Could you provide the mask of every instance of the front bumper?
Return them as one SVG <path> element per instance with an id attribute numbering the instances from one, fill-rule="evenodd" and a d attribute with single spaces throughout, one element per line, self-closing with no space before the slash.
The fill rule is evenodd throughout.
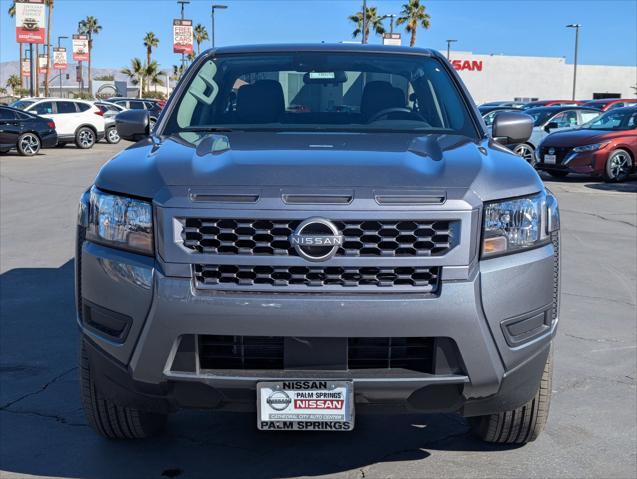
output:
<path id="1" fill-rule="evenodd" d="M 92 367 L 100 369 L 100 390 L 120 402 L 148 409 L 173 410 L 180 407 L 254 409 L 256 402 L 255 388 L 258 381 L 317 377 L 354 380 L 357 411 L 368 406 L 417 409 L 427 411 L 457 411 L 469 416 L 514 409 L 529 400 L 537 389 L 558 320 L 559 237 L 555 236 L 553 243 L 522 253 L 475 263 L 467 279 L 443 281 L 438 295 L 390 293 L 366 294 L 304 294 L 203 291 L 195 288 L 191 279 L 169 276 L 160 261 L 83 241 L 78 244 L 77 278 L 78 320 L 90 354 Z M 400 337 L 450 338 L 460 354 L 457 366 L 437 365 L 432 374 L 401 370 L 328 370 L 319 366 L 273 371 L 202 370 L 198 367 L 175 367 L 181 338 L 192 335 L 273 336 L 301 338 Z M 126 323 L 125 334 L 115 337 L 86 323 L 91 307 Z"/>
<path id="2" fill-rule="evenodd" d="M 610 150 L 606 148 L 591 152 L 582 152 L 580 153 L 570 152 L 556 164 L 545 164 L 541 157 L 537 162 L 535 166 L 537 170 L 544 171 L 558 171 L 599 176 L 603 174 L 608 156 Z"/>

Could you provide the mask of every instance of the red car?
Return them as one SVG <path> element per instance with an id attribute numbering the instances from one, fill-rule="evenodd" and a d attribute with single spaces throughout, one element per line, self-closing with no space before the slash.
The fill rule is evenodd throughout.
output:
<path id="1" fill-rule="evenodd" d="M 625 180 L 635 169 L 637 154 L 637 105 L 610 110 L 580 128 L 552 133 L 546 137 L 536 150 L 536 169 L 546 171 L 554 177 L 564 177 L 571 173 L 580 173 L 603 177 L 606 182 L 617 182 Z"/>
<path id="2" fill-rule="evenodd" d="M 602 111 L 607 111 L 612 109 L 619 108 L 627 106 L 631 106 L 633 104 L 637 104 L 637 99 L 602 99 L 600 100 L 592 100 L 585 103 L 585 106 L 594 108 L 598 109 Z"/>

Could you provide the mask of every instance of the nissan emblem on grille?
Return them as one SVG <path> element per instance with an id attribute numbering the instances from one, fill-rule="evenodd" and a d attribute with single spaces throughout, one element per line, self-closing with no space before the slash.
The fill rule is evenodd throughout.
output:
<path id="1" fill-rule="evenodd" d="M 328 220 L 321 218 L 311 218 L 302 222 L 290 236 L 290 242 L 300 256 L 310 261 L 326 261 L 334 256 L 343 242 L 343 237 L 335 225 Z"/>

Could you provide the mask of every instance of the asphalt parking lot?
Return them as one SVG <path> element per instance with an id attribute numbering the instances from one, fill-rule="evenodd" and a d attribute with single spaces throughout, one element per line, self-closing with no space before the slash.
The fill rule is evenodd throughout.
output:
<path id="1" fill-rule="evenodd" d="M 586 178 L 546 181 L 561 201 L 564 249 L 561 322 L 556 343 L 553 400 L 547 429 L 537 442 L 518 448 L 489 447 L 470 437 L 465 420 L 452 415 L 360 416 L 353 433 L 287 433 L 257 432 L 253 415 L 186 411 L 171 417 L 166 435 L 146 442 L 111 442 L 100 438 L 87 427 L 80 405 L 76 363 L 78 335 L 74 319 L 73 278 L 74 227 L 77 199 L 107 159 L 126 145 L 98 144 L 93 150 L 53 149 L 29 159 L 12 154 L 0 157 L 0 478 L 36 476 L 74 478 L 318 477 L 360 478 L 397 477 L 634 477 L 637 470 L 636 334 L 637 313 L 637 181 L 612 186 Z"/>

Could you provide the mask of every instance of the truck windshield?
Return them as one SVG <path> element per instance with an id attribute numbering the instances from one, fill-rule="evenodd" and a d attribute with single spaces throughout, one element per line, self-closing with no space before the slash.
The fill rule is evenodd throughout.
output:
<path id="1" fill-rule="evenodd" d="M 436 58 L 419 55 L 352 53 L 301 52 L 297 53 L 225 54 L 203 61 L 179 98 L 165 124 L 163 134 L 170 134 L 187 131 L 201 131 L 222 129 L 292 131 L 361 131 L 454 133 L 476 138 L 478 133 L 462 95 L 446 69 Z"/>

